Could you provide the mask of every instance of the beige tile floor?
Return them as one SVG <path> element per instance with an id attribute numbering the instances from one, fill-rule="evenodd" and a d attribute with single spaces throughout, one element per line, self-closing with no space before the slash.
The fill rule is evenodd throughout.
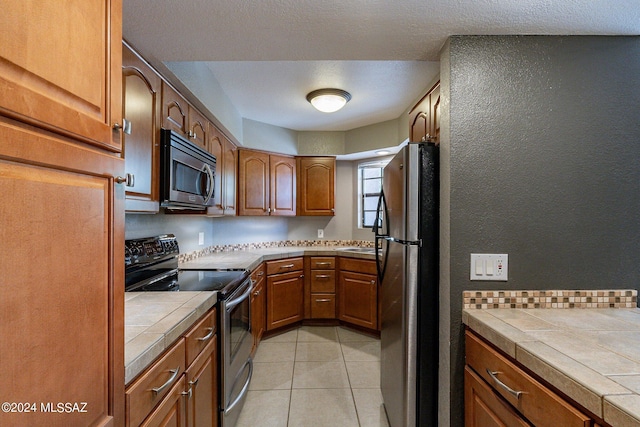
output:
<path id="1" fill-rule="evenodd" d="M 245 404 L 238 422 L 237 427 L 336 427 L 379 427 L 388 426 L 382 403 L 379 380 L 380 374 L 380 341 L 374 338 L 342 327 L 311 327 L 305 326 L 263 340 L 256 353 L 254 363 L 254 373 Z"/>

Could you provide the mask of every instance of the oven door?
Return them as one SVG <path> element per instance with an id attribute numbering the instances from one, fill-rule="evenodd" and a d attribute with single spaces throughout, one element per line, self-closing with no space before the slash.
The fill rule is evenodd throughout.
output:
<path id="1" fill-rule="evenodd" d="M 251 378 L 253 369 L 251 354 L 253 343 L 253 338 L 251 334 L 250 297 L 252 285 L 249 277 L 227 298 L 221 301 L 222 347 L 222 402 L 222 412 L 223 426 L 233 426 L 236 422 L 243 405 Z"/>

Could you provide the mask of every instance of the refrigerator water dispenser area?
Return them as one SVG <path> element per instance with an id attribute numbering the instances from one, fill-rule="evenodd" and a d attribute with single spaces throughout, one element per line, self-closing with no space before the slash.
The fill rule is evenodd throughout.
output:
<path id="1" fill-rule="evenodd" d="M 470 276 L 470 280 L 493 281 L 508 281 L 508 254 L 471 254 Z"/>

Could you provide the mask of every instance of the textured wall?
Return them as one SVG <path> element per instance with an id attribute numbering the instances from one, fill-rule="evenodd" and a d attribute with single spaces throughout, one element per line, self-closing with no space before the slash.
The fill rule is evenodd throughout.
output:
<path id="1" fill-rule="evenodd" d="M 461 292 L 466 289 L 550 289 L 639 288 L 640 220 L 640 144 L 640 37 L 573 37 L 508 36 L 504 37 L 452 37 L 446 62 L 450 76 L 449 98 L 450 226 L 447 237 L 450 241 L 450 287 L 452 408 L 461 408 L 463 352 L 461 318 Z M 469 282 L 469 256 L 471 252 L 509 253 L 509 282 Z M 451 426 L 462 426 L 462 413 L 452 411 Z"/>
<path id="2" fill-rule="evenodd" d="M 243 142 L 245 147 L 259 149 L 279 153 L 293 155 L 298 154 L 297 132 L 292 130 L 260 122 L 247 119 L 243 119 Z"/>

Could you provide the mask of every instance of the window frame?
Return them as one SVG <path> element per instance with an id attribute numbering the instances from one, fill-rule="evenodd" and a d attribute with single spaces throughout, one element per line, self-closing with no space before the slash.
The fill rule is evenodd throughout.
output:
<path id="1" fill-rule="evenodd" d="M 358 192 L 357 196 L 358 200 L 357 213 L 357 225 L 358 229 L 369 229 L 373 228 L 375 220 L 370 224 L 365 224 L 365 213 L 372 212 L 370 209 L 365 209 L 365 198 L 374 196 L 378 198 L 382 191 L 382 185 L 384 174 L 383 168 L 390 162 L 391 158 L 380 159 L 365 161 L 358 163 L 357 168 Z M 380 188 L 378 192 L 364 193 L 365 180 L 372 180 L 375 179 L 380 179 Z M 380 176 L 372 178 L 365 178 L 364 169 L 380 169 Z"/>

